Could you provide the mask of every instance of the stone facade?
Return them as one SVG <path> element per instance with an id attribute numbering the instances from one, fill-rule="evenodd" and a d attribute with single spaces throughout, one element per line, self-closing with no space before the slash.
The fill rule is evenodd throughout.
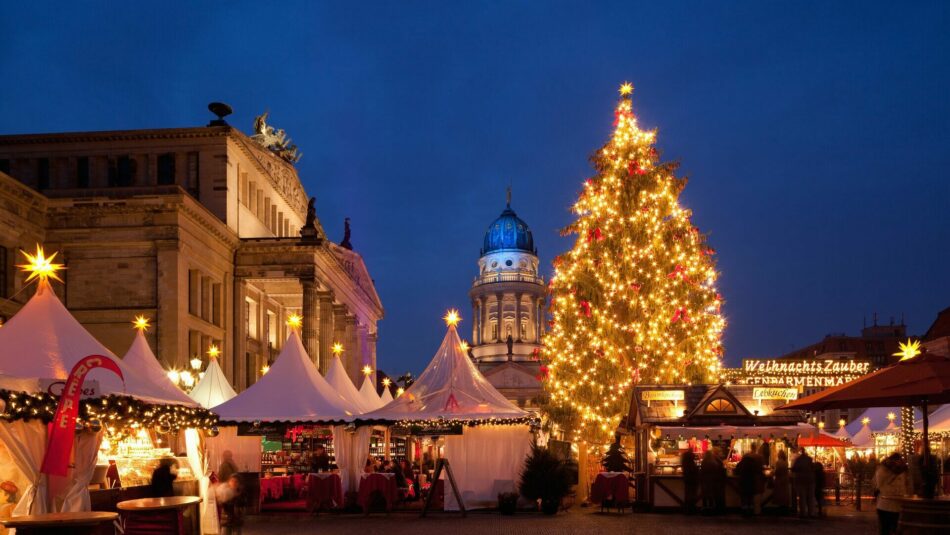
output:
<path id="1" fill-rule="evenodd" d="M 337 340 L 345 345 L 344 361 L 358 387 L 363 364 L 375 368 L 376 322 L 383 317 L 383 308 L 360 255 L 328 242 L 317 219 L 313 236 L 300 237 L 307 215 L 307 196 L 294 167 L 229 125 L 192 128 L 83 133 L 0 136 L 0 262 L 4 296 L 18 295 L 12 300 L 0 300 L 0 315 L 10 317 L 33 289 L 21 291 L 23 277 L 15 272 L 19 247 L 30 252 L 38 242 L 49 252 L 58 251 L 67 267 L 63 285 L 53 285 L 69 309 L 86 328 L 115 353 L 123 355 L 134 337 L 129 321 L 138 313 L 153 319 L 148 339 L 165 367 L 185 368 L 189 359 L 215 343 L 222 351 L 219 363 L 238 391 L 258 380 L 263 366 L 274 359 L 288 334 L 284 319 L 293 311 L 304 316 L 302 334 L 311 357 L 325 370 L 327 349 Z M 346 340 L 332 338 L 340 321 L 353 325 L 357 334 Z M 321 314 L 327 307 L 341 310 L 339 317 Z"/>

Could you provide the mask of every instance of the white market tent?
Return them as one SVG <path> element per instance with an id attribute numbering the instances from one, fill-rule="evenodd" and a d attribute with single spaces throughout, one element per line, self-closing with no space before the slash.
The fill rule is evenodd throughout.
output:
<path id="1" fill-rule="evenodd" d="M 848 432 L 845 426 L 840 426 L 838 430 L 834 433 L 833 437 L 840 439 L 850 441 L 852 437 Z"/>
<path id="2" fill-rule="evenodd" d="M 47 280 L 41 276 L 34 295 L 0 330 L 0 389 L 34 394 L 45 391 L 51 381 L 64 380 L 77 362 L 88 355 L 102 355 L 115 361 L 124 376 L 124 381 L 111 372 L 96 368 L 89 372 L 85 384 L 95 381 L 98 386 L 98 396 L 127 395 L 151 404 L 198 406 L 192 401 L 169 392 L 159 383 L 155 383 L 134 366 L 123 362 L 92 336 L 68 311 L 58 298 Z M 37 419 L 29 420 L 0 420 L 0 440 L 17 469 L 27 481 L 22 497 L 14 508 L 13 516 L 51 512 L 52 499 L 48 494 L 47 476 L 40 469 L 46 449 L 47 426 Z M 65 489 L 60 495 L 62 511 L 81 511 L 90 509 L 88 485 L 94 471 L 102 432 L 83 432 L 76 435 L 74 446 L 74 459 Z"/>
<path id="3" fill-rule="evenodd" d="M 874 445 L 874 440 L 872 435 L 872 431 L 868 425 L 863 425 L 852 438 L 852 443 L 855 447 L 864 448 L 872 448 Z"/>
<path id="4" fill-rule="evenodd" d="M 380 396 L 381 406 L 384 406 L 393 401 L 393 397 L 391 391 L 389 387 L 384 387 L 383 392 Z"/>
<path id="5" fill-rule="evenodd" d="M 928 416 L 928 431 L 931 433 L 938 433 L 950 431 L 950 404 L 946 404 L 939 407 L 932 413 Z M 915 424 L 915 430 L 919 432 L 923 432 L 923 422 L 921 417 Z"/>
<path id="6" fill-rule="evenodd" d="M 135 338 L 122 360 L 123 364 L 134 369 L 149 379 L 152 384 L 170 399 L 176 400 L 181 404 L 192 404 L 197 403 L 170 381 L 166 372 L 156 358 L 150 347 L 142 329 L 138 329 Z"/>
<path id="7" fill-rule="evenodd" d="M 888 414 L 894 414 L 899 422 L 901 411 L 901 407 L 873 407 L 865 410 L 859 417 L 855 419 L 846 426 L 848 433 L 854 436 L 862 429 L 864 417 L 870 419 L 869 426 L 871 432 L 885 432 L 891 422 L 888 418 Z M 918 407 L 914 409 L 915 418 L 920 418 L 920 412 Z"/>
<path id="8" fill-rule="evenodd" d="M 215 407 L 229 400 L 237 395 L 225 376 L 218 363 L 216 358 L 212 357 L 202 377 L 188 395 L 194 400 L 204 407 L 209 408 Z"/>
<path id="9" fill-rule="evenodd" d="M 450 325 L 439 349 L 425 370 L 403 394 L 380 409 L 361 416 L 359 420 L 372 421 L 435 423 L 465 423 L 473 426 L 463 426 L 463 435 L 445 435 L 444 457 L 450 461 L 459 490 L 467 507 L 480 507 L 496 503 L 498 492 L 513 490 L 531 445 L 531 434 L 529 425 L 532 415 L 514 405 L 495 389 L 478 370 L 462 349 L 461 342 L 454 325 Z M 446 487 L 446 509 L 458 509 L 453 494 Z"/>
<path id="10" fill-rule="evenodd" d="M 255 422 L 324 423 L 350 421 L 356 414 L 347 400 L 329 385 L 316 368 L 304 348 L 297 332 L 292 330 L 283 348 L 269 371 L 251 386 L 233 398 L 215 407 L 215 411 L 222 422 Z"/>
<path id="11" fill-rule="evenodd" d="M 346 401 L 348 410 L 354 414 L 363 414 L 372 411 L 375 407 L 368 403 L 364 397 L 357 389 L 347 374 L 339 356 L 334 356 L 331 360 L 326 375 L 326 382 Z"/>
<path id="12" fill-rule="evenodd" d="M 382 407 L 384 403 L 376 391 L 374 384 L 374 382 L 370 376 L 365 376 L 359 392 L 367 406 L 369 407 L 369 410 L 375 410 Z"/>

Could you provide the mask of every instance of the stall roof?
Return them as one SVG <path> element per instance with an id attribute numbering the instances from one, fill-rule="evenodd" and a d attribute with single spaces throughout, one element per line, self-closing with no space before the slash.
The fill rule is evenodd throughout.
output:
<path id="1" fill-rule="evenodd" d="M 765 387 L 753 385 L 642 385 L 634 387 L 627 423 L 628 428 L 646 424 L 670 426 L 692 426 L 699 427 L 722 426 L 793 426 L 804 419 L 800 411 L 775 411 L 775 408 L 787 402 L 783 399 L 754 399 L 754 392 Z"/>
<path id="2" fill-rule="evenodd" d="M 382 407 L 384 403 L 382 401 L 375 388 L 374 382 L 370 376 L 365 376 L 359 392 L 365 402 L 370 408 L 370 410 L 375 410 Z"/>
<path id="3" fill-rule="evenodd" d="M 867 409 L 857 418 L 846 425 L 847 432 L 854 437 L 862 428 L 864 418 L 869 418 L 870 432 L 884 432 L 890 424 L 889 414 L 893 414 L 899 422 L 901 411 L 901 407 L 873 407 Z M 915 419 L 922 417 L 919 408 L 915 408 L 914 413 Z"/>
<path id="4" fill-rule="evenodd" d="M 373 410 L 379 407 L 371 406 L 357 389 L 347 374 L 341 361 L 338 356 L 333 356 L 326 374 L 326 381 L 346 402 L 347 410 L 354 414 L 362 414 Z"/>
<path id="5" fill-rule="evenodd" d="M 204 407 L 209 408 L 217 406 L 229 400 L 237 395 L 228 381 L 218 363 L 216 358 L 212 357 L 204 373 L 204 375 L 190 392 L 189 396 Z"/>
<path id="6" fill-rule="evenodd" d="M 197 406 L 191 399 L 167 392 L 163 385 L 152 380 L 134 367 L 125 363 L 94 338 L 68 311 L 56 295 L 48 280 L 39 280 L 35 295 L 0 330 L 0 376 L 6 376 L 5 384 L 14 381 L 23 389 L 34 392 L 40 390 L 42 380 L 63 380 L 79 360 L 89 355 L 104 355 L 116 361 L 124 377 L 124 383 L 117 375 L 102 369 L 92 369 L 85 380 L 97 382 L 101 395 L 129 395 L 150 403 Z"/>
<path id="7" fill-rule="evenodd" d="M 950 431 L 950 404 L 944 404 L 931 413 L 928 418 L 928 431 L 933 433 Z M 922 416 L 920 416 L 915 424 L 915 430 L 922 432 L 923 430 L 923 425 Z"/>
<path id="8" fill-rule="evenodd" d="M 259 380 L 237 396 L 215 407 L 214 411 L 222 422 L 286 422 L 331 423 L 351 420 L 355 416 L 346 400 L 328 384 L 315 367 L 306 352 L 296 331 L 292 331 L 273 365 Z"/>
<path id="9" fill-rule="evenodd" d="M 481 421 L 496 420 L 529 420 L 532 415 L 511 403 L 488 382 L 462 350 L 461 342 L 454 325 L 450 325 L 437 353 L 427 367 L 414 383 L 400 396 L 380 409 L 363 415 L 360 419 L 367 421 L 413 421 L 456 420 Z"/>
<path id="10" fill-rule="evenodd" d="M 195 404 L 194 400 L 172 383 L 164 369 L 158 361 L 150 347 L 142 329 L 138 329 L 131 345 L 122 360 L 125 365 L 134 369 L 146 378 L 169 399 L 173 399 L 182 404 Z"/>

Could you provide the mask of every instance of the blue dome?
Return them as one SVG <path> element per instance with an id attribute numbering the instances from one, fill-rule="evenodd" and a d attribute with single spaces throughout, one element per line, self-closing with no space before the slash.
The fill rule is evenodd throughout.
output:
<path id="1" fill-rule="evenodd" d="M 481 253 L 483 255 L 496 251 L 507 250 L 517 250 L 536 254 L 531 231 L 526 223 L 518 217 L 509 205 L 489 227 L 484 238 L 484 243 Z"/>

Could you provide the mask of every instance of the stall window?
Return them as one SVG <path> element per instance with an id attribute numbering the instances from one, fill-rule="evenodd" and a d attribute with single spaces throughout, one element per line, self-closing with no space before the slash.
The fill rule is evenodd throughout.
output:
<path id="1" fill-rule="evenodd" d="M 729 401 L 725 399 L 717 399 L 712 401 L 706 406 L 705 411 L 707 413 L 735 413 L 737 408 Z"/>

